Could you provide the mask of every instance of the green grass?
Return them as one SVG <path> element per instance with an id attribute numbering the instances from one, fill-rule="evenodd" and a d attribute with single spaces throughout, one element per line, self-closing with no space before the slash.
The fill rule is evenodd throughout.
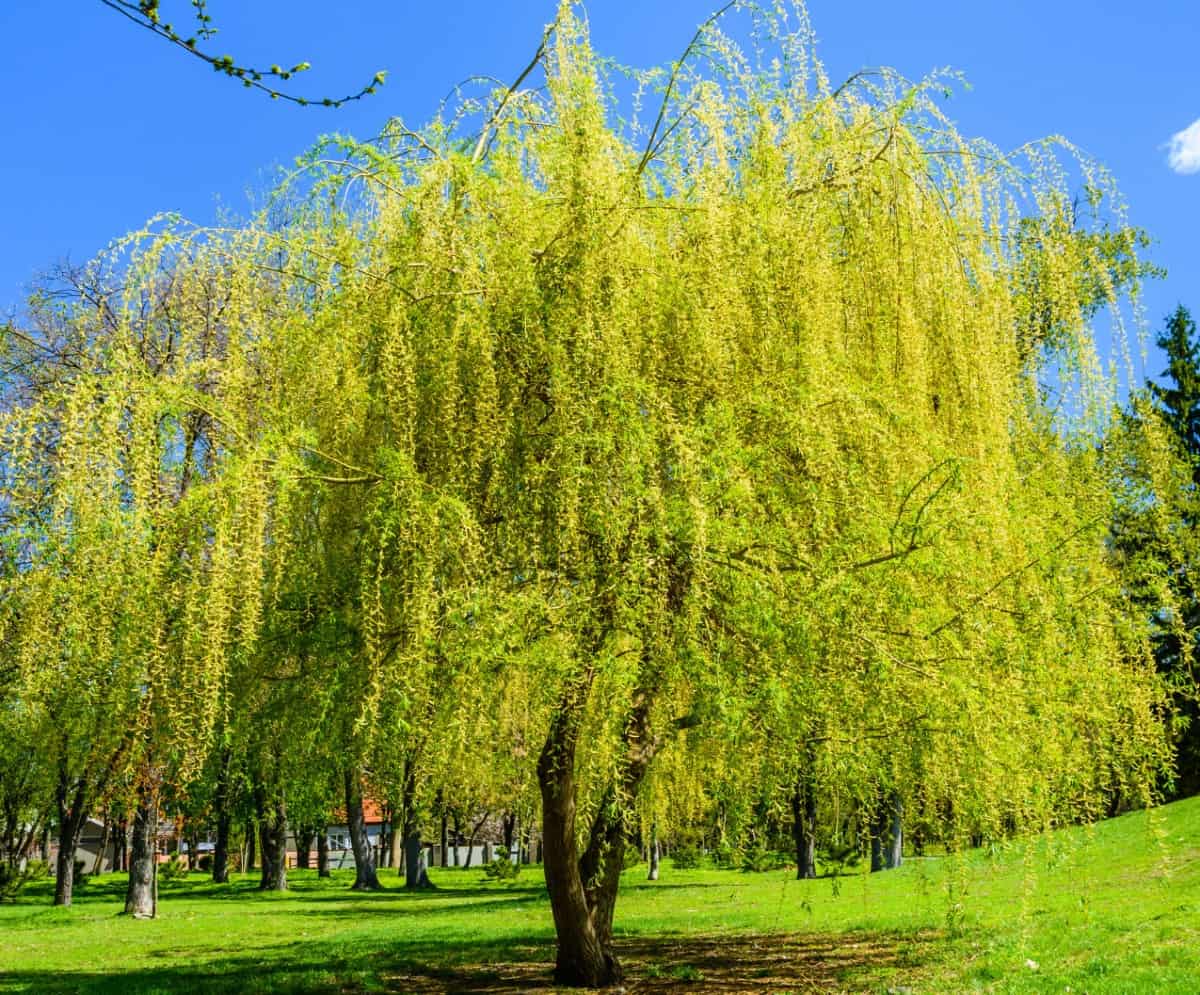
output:
<path id="1" fill-rule="evenodd" d="M 644 867 L 627 872 L 618 909 L 619 942 L 631 992 L 695 991 L 766 992 L 795 991 L 1188 992 L 1200 991 L 1200 799 L 964 858 L 912 859 L 895 872 L 797 883 L 788 872 L 674 871 L 667 863 L 659 883 L 644 882 Z M 438 891 L 409 895 L 395 888 L 379 894 L 351 894 L 347 872 L 319 882 L 313 872 L 295 872 L 287 895 L 259 895 L 249 877 L 220 888 L 194 877 L 162 884 L 159 920 L 138 923 L 119 916 L 125 880 L 116 874 L 86 881 L 72 909 L 51 908 L 49 881 L 34 886 L 14 905 L 0 906 L 0 991 L 118 993 L 186 992 L 547 991 L 554 935 L 538 868 L 527 868 L 514 883 L 486 882 L 481 870 L 432 872 Z"/>

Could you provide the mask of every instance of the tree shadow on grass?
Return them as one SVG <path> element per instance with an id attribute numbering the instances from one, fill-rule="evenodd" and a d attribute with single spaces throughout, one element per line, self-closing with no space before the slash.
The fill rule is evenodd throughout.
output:
<path id="1" fill-rule="evenodd" d="M 181 992 L 211 995 L 246 995 L 385 991 L 403 995 L 488 995 L 556 991 L 550 976 L 554 957 L 553 937 L 548 929 L 543 935 L 462 941 L 430 937 L 390 942 L 366 939 L 270 945 L 241 956 L 213 956 L 213 951 L 178 951 L 180 957 L 201 953 L 211 959 L 198 963 L 165 964 L 118 973 L 23 971 L 0 976 L 7 991 L 92 995 L 145 995 Z M 662 937 L 634 935 L 618 939 L 617 948 L 626 972 L 626 993 L 751 993 L 853 990 L 874 987 L 880 971 L 904 971 L 918 965 L 925 950 L 939 935 L 931 931 L 921 933 L 785 934 L 729 934 Z"/>

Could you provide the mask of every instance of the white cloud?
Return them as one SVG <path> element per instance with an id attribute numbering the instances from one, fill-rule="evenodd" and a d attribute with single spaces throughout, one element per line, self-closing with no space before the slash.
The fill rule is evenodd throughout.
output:
<path id="1" fill-rule="evenodd" d="M 1200 172 L 1200 118 L 1184 129 L 1173 135 L 1167 144 L 1168 152 L 1167 163 L 1174 172 L 1181 174 L 1191 174 Z"/>

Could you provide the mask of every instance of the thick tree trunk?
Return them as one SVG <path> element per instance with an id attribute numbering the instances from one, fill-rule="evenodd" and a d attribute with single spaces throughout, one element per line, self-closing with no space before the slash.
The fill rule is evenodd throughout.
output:
<path id="1" fill-rule="evenodd" d="M 574 769 L 580 707 L 569 701 L 554 717 L 537 765 L 543 817 L 544 873 L 558 940 L 554 981 L 567 986 L 598 988 L 617 983 L 620 978 L 619 964 L 602 947 L 592 919 L 576 846 L 576 786 Z"/>
<path id="2" fill-rule="evenodd" d="M 816 802 L 813 787 L 807 776 L 801 775 L 798 779 L 792 797 L 793 828 L 797 865 L 797 879 L 815 879 Z"/>
<path id="3" fill-rule="evenodd" d="M 330 871 L 328 863 L 328 840 L 327 827 L 322 827 L 317 836 L 317 866 L 319 878 L 326 878 L 330 877 Z"/>
<path id="4" fill-rule="evenodd" d="M 356 771 L 346 770 L 344 775 L 347 821 L 355 861 L 356 875 L 352 890 L 361 891 L 379 890 L 381 886 L 377 876 L 373 852 L 367 834 L 364 815 L 360 774 Z"/>
<path id="5" fill-rule="evenodd" d="M 287 858 L 286 849 L 287 823 L 285 803 L 282 798 L 266 806 L 260 806 L 260 846 L 262 857 L 262 868 L 259 889 L 264 890 L 283 891 L 287 890 Z"/>
<path id="6" fill-rule="evenodd" d="M 134 818 L 129 863 L 127 891 L 124 912 L 138 919 L 154 918 L 156 914 L 155 880 L 156 876 L 155 827 L 157 808 L 155 800 L 147 791 L 140 792 Z"/>
<path id="7" fill-rule="evenodd" d="M 409 829 L 406 834 L 404 843 L 405 855 L 404 865 L 405 883 L 406 889 L 430 889 L 434 887 L 427 874 L 427 855 L 422 843 L 419 827 Z"/>
<path id="8" fill-rule="evenodd" d="M 659 881 L 660 863 L 660 850 L 656 822 L 651 827 L 648 860 L 649 865 L 648 876 L 648 881 Z"/>

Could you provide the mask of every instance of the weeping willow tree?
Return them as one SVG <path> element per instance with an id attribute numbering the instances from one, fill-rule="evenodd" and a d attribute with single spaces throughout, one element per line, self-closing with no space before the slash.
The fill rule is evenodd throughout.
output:
<path id="1" fill-rule="evenodd" d="M 215 233 L 175 226 L 139 240 L 115 326 L 96 347 L 109 362 L 6 421 L 15 464 L 34 464 L 37 431 L 67 424 L 54 450 L 54 509 L 21 582 L 40 609 L 13 619 L 31 695 L 56 657 L 66 687 L 118 687 L 177 750 L 202 754 L 243 661 L 322 654 L 338 666 L 336 711 L 352 776 L 379 756 L 392 768 L 435 729 L 466 742 L 474 713 L 520 740 L 540 795 L 545 872 L 558 940 L 559 981 L 600 987 L 620 978 L 612 929 L 624 843 L 638 812 L 664 824 L 717 789 L 732 808 L 774 785 L 791 792 L 802 764 L 827 799 L 871 812 L 889 798 L 938 835 L 1017 830 L 1098 814 L 1116 793 L 1142 799 L 1164 757 L 1158 688 L 1141 627 L 1104 545 L 1113 490 L 1096 450 L 1110 400 L 1087 325 L 1097 294 L 1115 304 L 1124 279 L 1067 217 L 1073 161 L 1100 203 L 1113 203 L 1105 177 L 1051 142 L 1009 156 L 960 136 L 937 111 L 938 79 L 912 84 L 888 73 L 863 73 L 834 88 L 813 56 L 805 23 L 752 11 L 753 58 L 709 23 L 670 70 L 636 77 L 640 98 L 654 91 L 662 107 L 644 123 L 619 121 L 614 87 L 573 9 L 564 5 L 520 83 L 416 134 L 394 121 L 380 144 L 327 144 L 280 194 L 287 221 Z M 219 308 L 186 310 L 173 327 L 169 364 L 147 363 L 132 304 L 167 271 L 184 287 L 221 287 Z M 178 427 L 188 415 L 205 420 L 204 474 L 186 490 L 163 487 L 190 465 Z M 93 675 L 99 660 L 117 660 L 129 673 Z M 176 720 L 190 700 L 200 721 Z"/>

